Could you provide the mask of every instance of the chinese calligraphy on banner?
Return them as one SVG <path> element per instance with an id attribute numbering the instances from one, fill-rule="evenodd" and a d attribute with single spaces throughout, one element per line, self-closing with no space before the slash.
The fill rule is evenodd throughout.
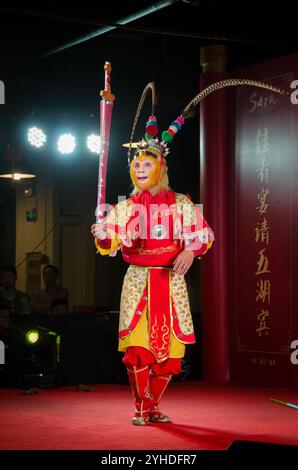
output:
<path id="1" fill-rule="evenodd" d="M 231 330 L 232 340 L 231 380 L 262 385 L 274 385 L 281 386 L 298 385 L 298 370 L 290 362 L 290 344 L 293 339 L 298 339 L 297 300 L 294 286 L 297 281 L 297 270 L 295 266 L 298 225 L 295 218 L 298 213 L 298 193 L 296 189 L 298 172 L 298 153 L 297 142 L 298 112 L 288 98 L 262 90 L 246 87 L 237 90 L 236 107 L 235 187 L 235 285 L 233 291 L 234 306 L 232 307 L 233 317 Z M 264 80 L 287 90 L 293 77 L 292 62 L 285 58 L 249 68 L 241 73 L 244 77 Z"/>

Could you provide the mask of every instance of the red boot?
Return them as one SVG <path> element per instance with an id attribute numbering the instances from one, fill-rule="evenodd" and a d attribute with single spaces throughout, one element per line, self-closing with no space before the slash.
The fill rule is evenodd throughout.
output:
<path id="1" fill-rule="evenodd" d="M 128 372 L 128 376 L 133 393 L 135 404 L 135 415 L 132 420 L 132 424 L 137 425 L 146 425 L 149 421 L 149 411 L 152 406 L 152 398 L 150 394 L 149 383 L 149 367 L 139 368 L 133 366 L 133 368 L 127 368 Z"/>
<path id="2" fill-rule="evenodd" d="M 166 375 L 160 376 L 156 375 L 151 371 L 149 380 L 150 390 L 153 397 L 152 404 L 149 413 L 149 421 L 152 422 L 166 423 L 171 422 L 170 417 L 161 413 L 158 407 L 158 404 L 161 398 L 171 379 L 172 375 Z"/>

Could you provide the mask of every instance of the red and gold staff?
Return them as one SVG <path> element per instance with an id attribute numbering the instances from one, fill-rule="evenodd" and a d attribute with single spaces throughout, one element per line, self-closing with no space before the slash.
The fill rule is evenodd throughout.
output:
<path id="1" fill-rule="evenodd" d="M 111 70 L 112 70 L 110 62 L 105 62 L 104 71 L 105 69 L 105 88 L 100 93 L 102 98 L 100 104 L 100 143 L 98 181 L 97 201 L 96 220 L 98 222 L 104 217 L 104 213 L 100 209 L 105 205 L 106 187 L 106 180 L 108 156 L 110 130 L 112 115 L 113 105 L 115 97 L 111 92 Z"/>

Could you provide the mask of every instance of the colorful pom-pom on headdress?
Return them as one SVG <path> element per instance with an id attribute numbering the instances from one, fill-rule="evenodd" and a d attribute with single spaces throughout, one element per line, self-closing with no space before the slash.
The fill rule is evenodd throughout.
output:
<path id="1" fill-rule="evenodd" d="M 170 152 L 168 145 L 173 139 L 176 134 L 181 128 L 184 123 L 184 119 L 182 115 L 172 122 L 168 129 L 162 133 L 162 137 L 160 141 L 158 138 L 158 129 L 156 117 L 154 113 L 155 103 L 155 86 L 153 81 L 147 84 L 144 90 L 139 103 L 135 118 L 131 135 L 130 144 L 128 154 L 128 158 L 129 164 L 133 137 L 136 125 L 144 102 L 147 95 L 150 89 L 152 96 L 152 113 L 146 124 L 145 139 L 143 139 L 136 145 L 137 149 L 135 156 L 147 154 L 156 156 L 157 157 L 166 157 Z"/>
<path id="2" fill-rule="evenodd" d="M 158 132 L 157 120 L 154 115 L 151 115 L 148 120 L 146 124 L 146 128 L 145 137 L 142 141 L 137 144 L 137 150 L 134 156 L 138 156 L 142 154 L 147 154 L 158 157 L 165 157 L 169 154 L 170 150 L 167 145 L 167 144 L 171 142 L 176 134 L 181 128 L 184 123 L 184 119 L 181 115 L 174 121 L 171 124 L 167 130 L 162 133 L 162 138 L 160 142 L 157 136 Z"/>
<path id="3" fill-rule="evenodd" d="M 146 129 L 145 138 L 149 145 L 154 147 L 155 149 L 158 147 L 160 152 L 160 156 L 165 157 L 169 154 L 170 150 L 167 145 L 169 143 L 172 141 L 176 134 L 181 128 L 184 123 L 184 119 L 181 115 L 174 121 L 171 124 L 167 130 L 163 131 L 161 141 L 156 137 L 158 133 L 158 129 L 157 124 L 156 117 L 152 115 L 149 119 L 146 125 Z"/>
<path id="4" fill-rule="evenodd" d="M 158 134 L 158 130 L 156 117 L 153 115 L 151 116 L 150 116 L 148 121 L 146 125 L 146 129 L 145 138 L 146 140 L 150 140 Z"/>
<path id="5" fill-rule="evenodd" d="M 162 133 L 162 141 L 166 143 L 167 143 L 171 142 L 176 134 L 181 128 L 184 123 L 184 119 L 181 115 L 174 121 L 173 121 L 168 129 Z"/>

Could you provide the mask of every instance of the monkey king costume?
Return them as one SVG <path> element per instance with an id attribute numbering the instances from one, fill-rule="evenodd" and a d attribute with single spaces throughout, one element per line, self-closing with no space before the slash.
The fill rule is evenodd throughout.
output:
<path id="1" fill-rule="evenodd" d="M 167 172 L 166 157 L 169 152 L 167 145 L 183 124 L 183 117 L 179 116 L 163 134 L 160 142 L 157 137 L 158 131 L 155 116 L 150 116 L 146 129 L 145 139 L 138 143 L 134 157 L 130 163 L 130 174 L 135 188 L 131 197 L 117 204 L 109 213 L 105 220 L 107 233 L 107 239 L 95 239 L 96 246 L 100 254 L 113 256 L 121 248 L 123 259 L 130 264 L 124 279 L 121 297 L 119 329 L 119 351 L 125 352 L 123 361 L 127 368 L 130 384 L 133 392 L 135 405 L 135 415 L 132 422 L 136 425 L 145 425 L 151 422 L 170 422 L 170 418 L 162 413 L 157 406 L 173 374 L 179 374 L 181 370 L 181 361 L 185 352 L 185 345 L 195 343 L 195 338 L 186 284 L 184 276 L 176 274 L 172 268 L 174 261 L 183 250 L 193 250 L 195 258 L 205 254 L 212 244 L 214 238 L 213 233 L 200 212 L 187 196 L 176 193 L 169 188 Z M 143 164 L 148 166 L 148 170 L 145 176 L 141 176 L 137 169 Z"/>

